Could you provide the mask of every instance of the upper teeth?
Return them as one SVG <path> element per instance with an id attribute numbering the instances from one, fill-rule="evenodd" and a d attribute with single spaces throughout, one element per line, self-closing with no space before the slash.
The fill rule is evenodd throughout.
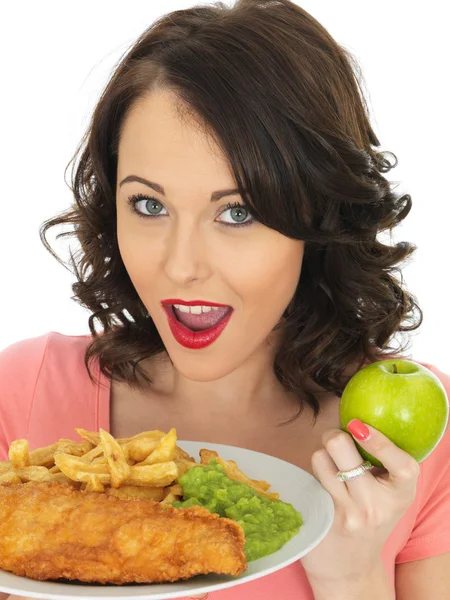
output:
<path id="1" fill-rule="evenodd" d="M 209 312 L 212 310 L 219 310 L 219 307 L 203 306 L 189 306 L 174 304 L 175 309 L 176 308 L 182 312 L 194 314 L 199 314 Z"/>

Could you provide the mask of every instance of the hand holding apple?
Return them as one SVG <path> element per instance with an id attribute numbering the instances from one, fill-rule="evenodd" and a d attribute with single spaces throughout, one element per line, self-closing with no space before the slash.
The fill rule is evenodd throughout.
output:
<path id="1" fill-rule="evenodd" d="M 427 368 L 413 361 L 402 359 L 391 359 L 376 362 L 363 367 L 349 380 L 342 394 L 340 405 L 340 416 L 341 428 L 348 432 L 347 425 L 354 418 L 373 426 L 389 438 L 392 442 L 415 458 L 417 462 L 423 461 L 435 448 L 444 434 L 449 416 L 449 404 L 445 389 L 438 377 Z M 362 457 L 378 467 L 383 467 L 382 463 L 363 449 L 360 445 L 355 442 Z"/>

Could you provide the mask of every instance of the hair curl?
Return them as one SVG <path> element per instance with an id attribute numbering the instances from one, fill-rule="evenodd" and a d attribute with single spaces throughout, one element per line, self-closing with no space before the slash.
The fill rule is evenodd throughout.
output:
<path id="1" fill-rule="evenodd" d="M 144 390 L 153 382 L 138 363 L 165 350 L 158 331 L 136 291 L 120 257 L 116 235 L 115 195 L 119 140 L 126 116 L 138 101 L 154 90 L 170 90 L 179 102 L 180 114 L 198 120 L 217 140 L 229 160 L 244 203 L 257 221 L 295 240 L 306 241 L 299 285 L 279 325 L 284 336 L 275 358 L 274 371 L 285 389 L 298 395 L 300 407 L 296 419 L 308 403 L 317 419 L 321 404 L 306 383 L 308 378 L 339 397 L 352 374 L 343 375 L 349 364 L 382 361 L 393 348 L 387 343 L 397 333 L 419 328 L 424 316 L 414 297 L 404 289 L 399 264 L 416 250 L 416 246 L 405 241 L 389 246 L 376 239 L 379 232 L 391 230 L 407 216 L 412 206 L 410 194 L 396 194 L 384 174 L 397 165 L 396 155 L 375 149 L 381 145 L 369 122 L 369 111 L 360 85 L 361 73 L 355 58 L 332 38 L 326 29 L 303 9 L 288 0 L 239 0 L 230 8 L 222 2 L 172 12 L 163 16 L 142 33 L 121 60 L 96 105 L 87 130 L 69 164 L 81 153 L 71 187 L 75 200 L 71 208 L 40 225 L 41 241 L 62 265 L 45 238 L 48 228 L 69 223 L 74 229 L 56 237 L 75 235 L 81 247 L 77 256 L 70 251 L 70 263 L 78 281 L 72 285 L 73 299 L 92 312 L 88 324 L 93 337 L 84 357 L 91 381 L 90 361 L 97 356 L 101 370 L 107 377 Z M 388 355 L 392 358 L 409 348 L 409 342 Z M 99 320 L 104 331 L 96 333 L 94 321 Z M 414 321 L 415 308 L 419 313 L 418 323 Z"/>

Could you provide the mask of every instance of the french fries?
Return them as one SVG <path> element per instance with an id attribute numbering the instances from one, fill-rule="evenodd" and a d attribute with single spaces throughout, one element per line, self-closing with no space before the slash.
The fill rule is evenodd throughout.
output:
<path id="1" fill-rule="evenodd" d="M 128 452 L 126 448 L 124 449 L 114 437 L 104 430 L 100 428 L 100 437 L 103 454 L 106 459 L 110 476 L 110 483 L 113 488 L 119 488 L 123 483 L 129 479 L 131 472 L 131 468 L 127 461 L 128 461 Z"/>
<path id="2" fill-rule="evenodd" d="M 30 465 L 30 459 L 28 441 L 24 439 L 19 439 L 14 441 L 13 441 L 10 447 L 8 456 L 14 468 L 18 468 L 27 467 Z"/>
<path id="3" fill-rule="evenodd" d="M 180 477 L 193 467 L 207 465 L 214 459 L 222 466 L 229 477 L 252 487 L 260 494 L 272 499 L 278 499 L 280 494 L 268 492 L 270 485 L 267 481 L 252 480 L 245 475 L 232 460 L 226 461 L 214 451 L 206 449 L 200 450 L 200 463 L 178 446 L 176 430 L 172 428 L 168 433 L 158 430 L 145 431 L 129 438 L 117 439 L 101 428 L 99 432 L 93 432 L 80 428 L 75 428 L 83 442 L 79 442 L 69 439 L 62 439 L 48 446 L 30 451 L 27 439 L 14 440 L 10 446 L 7 461 L 0 462 L 0 483 L 21 483 L 31 481 L 45 481 L 69 484 L 78 489 L 126 498 L 140 498 L 153 500 L 165 505 L 183 499 L 183 489 L 178 482 Z"/>

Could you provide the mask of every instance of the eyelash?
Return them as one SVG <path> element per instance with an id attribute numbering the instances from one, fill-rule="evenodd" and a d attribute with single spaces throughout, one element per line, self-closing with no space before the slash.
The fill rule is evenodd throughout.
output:
<path id="1" fill-rule="evenodd" d="M 161 205 L 162 203 L 156 198 L 140 193 L 128 197 L 127 201 L 130 206 L 130 210 L 138 216 L 144 219 L 151 219 L 158 218 L 165 215 L 150 215 L 144 214 L 140 212 L 136 209 L 136 205 L 138 202 L 143 200 L 159 202 Z M 230 227 L 234 228 L 247 226 L 253 224 L 254 219 L 252 219 L 244 223 L 235 223 L 235 224 L 220 222 L 220 224 Z M 221 214 L 221 215 L 228 210 L 235 208 L 245 208 L 247 211 L 246 207 L 238 202 L 233 203 L 228 203 L 225 207 Z"/>

